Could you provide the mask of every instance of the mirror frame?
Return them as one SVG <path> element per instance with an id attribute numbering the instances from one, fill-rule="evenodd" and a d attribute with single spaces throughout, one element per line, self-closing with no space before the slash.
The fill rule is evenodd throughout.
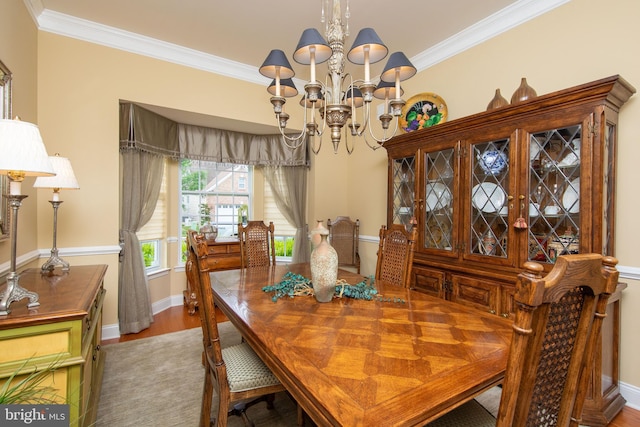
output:
<path id="1" fill-rule="evenodd" d="M 11 88 L 12 74 L 2 61 L 0 61 L 0 119 L 11 119 L 12 115 L 11 109 L 12 105 L 11 98 L 12 92 Z M 8 194 L 8 179 L 5 175 L 0 175 L 0 241 L 9 239 L 10 217 L 9 206 L 6 194 Z"/>

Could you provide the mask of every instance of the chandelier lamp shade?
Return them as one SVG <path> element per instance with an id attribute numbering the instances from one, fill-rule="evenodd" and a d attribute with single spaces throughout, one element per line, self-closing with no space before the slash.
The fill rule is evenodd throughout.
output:
<path id="1" fill-rule="evenodd" d="M 31 309 L 40 305 L 38 295 L 23 288 L 19 284 L 19 276 L 16 270 L 16 254 L 18 210 L 26 196 L 21 194 L 21 184 L 26 176 L 53 176 L 55 172 L 48 156 L 37 125 L 17 120 L 3 119 L 0 123 L 0 174 L 9 176 L 9 193 L 7 197 L 11 211 L 10 229 L 11 249 L 10 271 L 7 277 L 6 285 L 0 293 L 0 316 L 7 316 L 10 312 L 9 307 L 12 302 L 19 301 L 25 298 L 29 299 L 27 307 Z"/>
<path id="2" fill-rule="evenodd" d="M 62 157 L 57 153 L 49 158 L 56 173 L 56 176 L 38 177 L 34 183 L 34 187 L 39 188 L 48 188 L 53 190 L 52 200 L 48 201 L 52 204 L 54 213 L 53 220 L 53 244 L 50 257 L 43 265 L 41 269 L 41 273 L 48 273 L 54 270 L 55 266 L 61 265 L 63 271 L 68 271 L 70 267 L 68 263 L 59 257 L 58 250 L 56 243 L 57 237 L 57 215 L 58 209 L 62 201 L 60 200 L 59 193 L 61 189 L 78 189 L 80 188 L 70 162 L 68 158 Z"/>
<path id="3" fill-rule="evenodd" d="M 266 77 L 273 79 L 267 90 L 272 95 L 270 99 L 284 143 L 290 148 L 295 149 L 308 142 L 313 152 L 318 155 L 322 144 L 322 135 L 328 130 L 336 154 L 344 130 L 346 151 L 350 154 L 353 150 L 353 142 L 349 147 L 348 136 L 363 138 L 369 147 L 375 150 L 380 147 L 398 131 L 398 120 L 405 102 L 401 97 L 402 91 L 399 83 L 416 74 L 417 70 L 402 52 L 391 53 L 380 77 L 380 83 L 385 83 L 384 90 L 378 92 L 381 87 L 372 81 L 370 65 L 386 59 L 389 51 L 373 28 L 363 28 L 357 35 L 350 50 L 345 54 L 345 41 L 348 34 L 349 0 L 346 1 L 345 21 L 343 25 L 340 0 L 322 0 L 322 23 L 328 13 L 328 5 L 332 4 L 330 20 L 326 22 L 326 41 L 315 28 L 305 29 L 293 54 L 293 60 L 300 64 L 309 66 L 309 80 L 305 85 L 300 105 L 305 108 L 302 130 L 296 135 L 288 135 L 285 130 L 289 116 L 283 108 L 287 98 L 298 94 L 292 79 L 296 75 L 283 50 L 275 49 L 270 52 L 258 71 Z M 384 110 L 379 118 L 384 134 L 379 138 L 375 136 L 371 127 L 371 104 L 374 98 L 384 100 Z M 345 72 L 345 59 L 354 64 L 363 66 L 363 78 L 357 79 Z M 323 82 L 317 80 L 316 66 L 328 61 L 328 70 Z M 367 129 L 371 137 L 377 142 L 373 145 L 368 142 L 366 136 Z M 390 123 L 395 118 L 395 127 L 390 131 Z M 363 120 L 363 124 L 358 124 L 358 116 Z M 316 149 L 315 137 L 320 138 Z"/>

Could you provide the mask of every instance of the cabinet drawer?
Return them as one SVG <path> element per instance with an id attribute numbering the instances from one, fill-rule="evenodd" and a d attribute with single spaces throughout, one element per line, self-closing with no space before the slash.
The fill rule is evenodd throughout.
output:
<path id="1" fill-rule="evenodd" d="M 219 242 L 208 244 L 208 254 L 214 256 L 218 255 L 233 254 L 240 254 L 240 246 L 239 241 L 233 241 L 229 242 L 223 242 L 217 243 Z"/>
<path id="2" fill-rule="evenodd" d="M 481 310 L 493 313 L 497 313 L 499 305 L 500 289 L 500 285 L 492 282 L 480 280 L 469 277 L 457 275 L 452 275 L 452 287 L 451 300 L 458 303 L 474 307 Z"/>
<path id="3" fill-rule="evenodd" d="M 443 285 L 445 282 L 445 272 L 437 270 L 430 269 L 419 267 L 421 268 L 413 268 L 411 287 L 421 292 L 440 298 L 445 298 L 445 290 Z"/>
<path id="4" fill-rule="evenodd" d="M 241 259 L 239 255 L 235 256 L 224 256 L 213 258 L 208 258 L 209 268 L 216 270 L 231 269 L 240 268 L 241 264 Z"/>

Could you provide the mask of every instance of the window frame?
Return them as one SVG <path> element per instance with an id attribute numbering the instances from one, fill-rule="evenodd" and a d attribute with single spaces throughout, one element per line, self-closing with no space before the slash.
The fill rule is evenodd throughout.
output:
<path id="1" fill-rule="evenodd" d="M 209 217 L 211 224 L 219 228 L 218 237 L 237 236 L 237 225 L 240 211 L 248 213 L 253 202 L 253 193 L 252 182 L 254 170 L 252 165 L 188 159 L 181 159 L 178 164 L 178 195 L 179 205 L 178 220 L 181 249 L 178 254 L 179 264 L 184 264 L 186 249 L 186 230 L 198 230 L 204 225 L 203 220 Z M 198 188 L 185 190 L 183 180 L 187 176 L 184 169 L 187 161 L 189 164 L 191 179 L 197 182 Z M 185 199 L 187 197 L 198 197 L 197 212 L 195 214 L 194 201 Z M 223 187 L 222 183 L 231 180 L 231 189 Z M 214 198 L 214 205 L 218 209 L 211 209 L 209 198 Z M 244 177 L 244 188 L 240 188 L 240 176 Z M 203 183 L 200 178 L 204 172 L 208 181 Z M 231 222 L 220 219 L 232 217 Z M 203 207 L 204 202 L 209 206 L 209 210 Z M 220 178 L 223 173 L 232 175 Z M 231 213 L 227 212 L 221 213 L 221 210 L 231 210 Z M 238 204 L 239 200 L 248 202 Z M 215 187 L 218 191 L 210 191 Z"/>

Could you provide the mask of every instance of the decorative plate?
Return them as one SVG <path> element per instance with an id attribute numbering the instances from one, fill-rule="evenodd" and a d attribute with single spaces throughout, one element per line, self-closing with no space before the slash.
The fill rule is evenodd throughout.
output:
<path id="1" fill-rule="evenodd" d="M 566 189 L 563 195 L 562 202 L 564 208 L 570 213 L 578 213 L 580 208 L 579 204 L 580 182 L 580 178 L 577 178 L 572 181 Z"/>
<path id="2" fill-rule="evenodd" d="M 508 160 L 506 155 L 502 152 L 494 150 L 488 150 L 483 153 L 478 159 L 480 166 L 485 173 L 494 175 L 499 173 L 507 166 Z"/>
<path id="3" fill-rule="evenodd" d="M 447 120 L 448 113 L 445 101 L 439 95 L 432 93 L 423 93 L 414 96 L 409 99 L 402 109 L 402 113 L 399 119 L 399 126 L 406 132 L 410 132 L 421 129 L 430 127 Z"/>
<path id="4" fill-rule="evenodd" d="M 506 200 L 507 196 L 503 189 L 494 183 L 486 182 L 474 186 L 472 190 L 472 203 L 475 208 L 486 213 L 490 213 L 499 212 Z"/>
<path id="5" fill-rule="evenodd" d="M 451 193 L 448 187 L 441 183 L 434 183 L 432 184 L 427 184 L 426 189 L 426 211 L 429 212 L 429 211 L 442 209 L 446 207 L 450 204 L 452 197 Z"/>

